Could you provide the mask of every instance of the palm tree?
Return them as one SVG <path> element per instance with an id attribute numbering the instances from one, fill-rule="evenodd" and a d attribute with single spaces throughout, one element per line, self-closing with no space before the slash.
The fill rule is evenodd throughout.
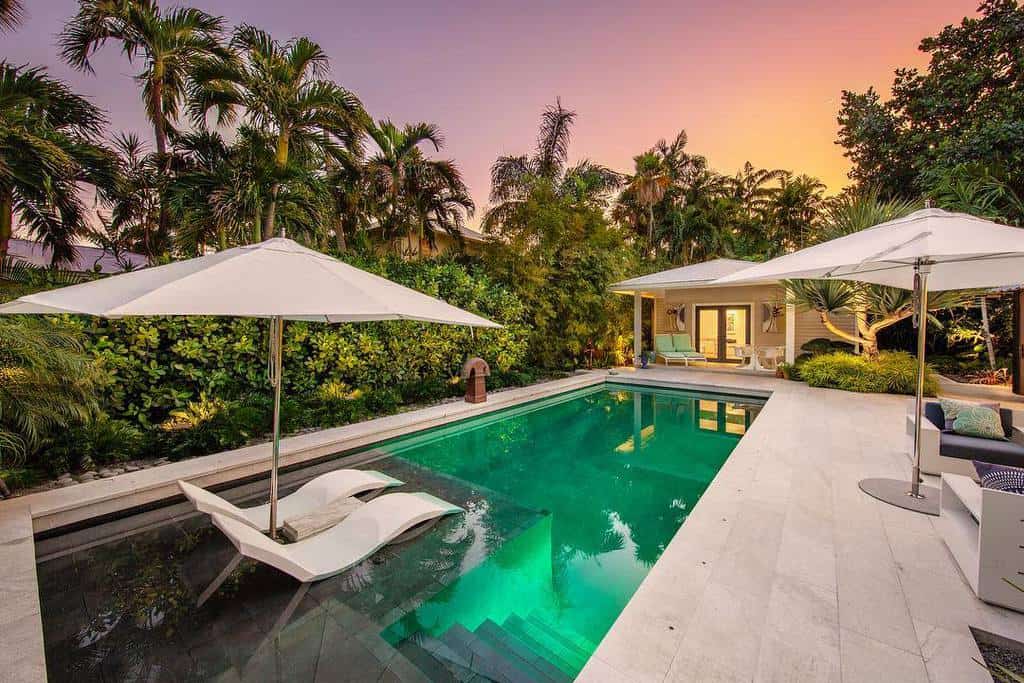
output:
<path id="1" fill-rule="evenodd" d="M 767 224 L 772 234 L 769 243 L 775 247 L 768 250 L 768 256 L 776 256 L 793 249 L 801 248 L 813 238 L 812 231 L 819 217 L 824 200 L 825 185 L 817 179 L 806 175 L 794 176 L 786 171 L 780 176 L 778 189 L 771 195 L 766 211 Z"/>
<path id="2" fill-rule="evenodd" d="M 0 320 L 0 467 L 21 463 L 26 456 L 41 446 L 52 431 L 85 421 L 98 411 L 94 393 L 96 374 L 90 359 L 82 350 L 79 337 L 69 328 L 43 320 L 26 317 Z M 6 485 L 0 479 L 0 493 L 8 494 Z"/>
<path id="3" fill-rule="evenodd" d="M 24 17 L 24 9 L 20 0 L 0 0 L 0 31 L 11 30 L 21 24 Z"/>
<path id="4" fill-rule="evenodd" d="M 111 153 L 96 142 L 106 122 L 101 111 L 85 99 L 75 94 L 63 83 L 48 77 L 43 68 L 22 68 L 0 61 L 0 257 L 6 255 L 9 240 L 12 236 L 15 214 L 31 235 L 51 250 L 54 264 L 71 261 L 75 256 L 75 236 L 85 230 L 85 208 L 78 194 L 78 184 L 84 182 L 101 188 L 110 187 L 114 180 L 114 161 Z"/>
<path id="5" fill-rule="evenodd" d="M 649 151 L 634 157 L 635 172 L 628 182 L 627 187 L 638 202 L 646 207 L 648 215 L 648 231 L 647 238 L 649 246 L 653 246 L 654 238 L 654 206 L 663 199 L 671 183 L 671 175 L 663 157 L 654 151 Z"/>
<path id="6" fill-rule="evenodd" d="M 129 62 L 142 61 L 142 69 L 135 78 L 141 86 L 147 116 L 153 127 L 156 149 L 165 185 L 171 162 L 167 157 L 168 137 L 176 131 L 174 127 L 193 71 L 201 61 L 218 57 L 227 59 L 228 53 L 221 44 L 223 19 L 193 8 L 175 8 L 164 12 L 151 0 L 80 0 L 78 13 L 68 22 L 59 38 L 62 56 L 67 63 L 81 71 L 94 72 L 90 59 L 108 40 L 118 41 Z M 168 212 L 161 201 L 158 241 L 166 240 L 170 231 Z M 152 261 L 157 253 L 146 252 Z"/>
<path id="7" fill-rule="evenodd" d="M 92 73 L 91 57 L 109 40 L 117 41 L 130 62 L 142 60 L 142 68 L 136 78 L 141 86 L 147 115 L 153 127 L 157 154 L 163 156 L 167 154 L 168 135 L 173 132 L 193 69 L 203 60 L 228 56 L 221 42 L 224 20 L 193 8 L 174 8 L 164 13 L 152 0 L 80 0 L 79 11 L 68 23 L 59 38 L 63 59 L 75 68 Z"/>
<path id="8" fill-rule="evenodd" d="M 381 209 L 380 221 L 384 239 L 396 239 L 400 234 L 407 238 L 407 251 L 415 251 L 414 238 L 426 238 L 430 244 L 434 244 L 434 235 L 439 230 L 446 231 L 460 244 L 463 215 L 471 215 L 474 206 L 460 172 L 452 161 L 427 159 L 419 145 L 428 144 L 439 152 L 445 141 L 436 125 L 427 123 L 407 124 L 402 129 L 385 119 L 368 127 L 368 135 L 379 150 L 366 161 L 365 172 L 369 186 Z"/>
<path id="9" fill-rule="evenodd" d="M 536 147 L 533 155 L 501 156 L 492 164 L 490 201 L 492 205 L 484 215 L 483 226 L 488 232 L 499 228 L 529 196 L 537 184 L 545 184 L 554 189 L 556 195 L 587 203 L 604 203 L 608 195 L 622 185 L 622 176 L 600 165 L 584 160 L 570 169 L 566 168 L 571 132 L 576 116 L 576 112 L 563 108 L 559 97 L 555 104 L 546 108 L 542 115 Z"/>
<path id="10" fill-rule="evenodd" d="M 133 245 L 133 249 L 145 254 L 152 260 L 155 255 L 165 252 L 170 245 L 158 229 L 162 205 L 160 194 L 161 187 L 160 178 L 161 169 L 158 157 L 150 152 L 138 136 L 133 133 L 116 136 L 113 147 L 117 153 L 119 167 L 117 184 L 103 195 L 100 204 L 109 210 L 108 229 L 115 234 L 121 235 Z"/>
<path id="11" fill-rule="evenodd" d="M 210 108 L 217 108 L 220 122 L 229 120 L 239 108 L 247 124 L 274 137 L 274 176 L 264 208 L 263 237 L 268 239 L 275 232 L 275 215 L 282 188 L 289 178 L 290 153 L 295 146 L 304 146 L 330 155 L 338 152 L 337 148 L 356 150 L 368 121 L 359 98 L 344 88 L 322 78 L 328 70 L 328 58 L 318 44 L 304 37 L 281 43 L 262 30 L 246 25 L 237 28 L 230 44 L 237 57 L 207 61 L 194 71 L 195 86 L 192 95 L 192 117 L 197 124 L 204 124 Z"/>

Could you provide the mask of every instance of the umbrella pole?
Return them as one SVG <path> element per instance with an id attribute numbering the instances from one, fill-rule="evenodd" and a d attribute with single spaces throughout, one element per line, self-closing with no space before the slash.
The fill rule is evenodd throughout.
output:
<path id="1" fill-rule="evenodd" d="M 923 411 L 923 387 L 925 379 L 925 365 L 927 317 L 927 300 L 928 294 L 927 281 L 930 271 L 931 263 L 919 259 L 915 264 L 915 302 L 917 306 L 915 313 L 917 321 L 917 380 L 915 400 L 914 459 L 910 489 L 906 495 L 915 498 L 922 498 L 926 497 L 920 492 L 920 475 L 922 415 Z"/>
<path id="2" fill-rule="evenodd" d="M 921 486 L 920 471 L 921 449 L 921 430 L 923 407 L 923 397 L 925 374 L 925 349 L 927 316 L 928 276 L 933 262 L 925 259 L 918 259 L 914 265 L 915 274 L 914 285 L 915 316 L 917 320 L 917 383 L 915 395 L 914 445 L 912 474 L 909 490 L 906 481 L 901 479 L 883 478 L 867 478 L 860 481 L 859 486 L 862 491 L 875 498 L 891 505 L 921 513 L 935 516 L 939 516 L 939 492 L 935 487 Z"/>
<path id="3" fill-rule="evenodd" d="M 271 319 L 270 336 L 270 361 L 271 365 L 270 376 L 274 392 L 273 425 L 272 460 L 270 491 L 270 521 L 269 525 L 271 538 L 277 540 L 277 534 L 278 473 L 280 453 L 280 412 L 282 381 L 283 331 L 284 319 L 279 315 Z"/>

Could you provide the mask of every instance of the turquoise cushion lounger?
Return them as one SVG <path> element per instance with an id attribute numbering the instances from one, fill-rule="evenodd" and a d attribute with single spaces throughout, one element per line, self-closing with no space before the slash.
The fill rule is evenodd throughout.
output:
<path id="1" fill-rule="evenodd" d="M 691 336 L 687 333 L 678 333 L 672 335 L 672 343 L 675 351 L 683 353 L 691 353 L 696 351 L 692 344 Z"/>
<path id="2" fill-rule="evenodd" d="M 666 334 L 657 334 L 655 337 L 655 349 L 657 353 L 663 354 L 672 353 L 676 351 L 673 345 L 672 335 Z"/>

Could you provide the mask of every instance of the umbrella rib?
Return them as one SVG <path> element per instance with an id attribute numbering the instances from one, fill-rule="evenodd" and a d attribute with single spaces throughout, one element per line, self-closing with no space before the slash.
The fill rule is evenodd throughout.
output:
<path id="1" fill-rule="evenodd" d="M 867 262 L 878 261 L 884 256 L 932 234 L 929 230 L 916 235 L 901 243 L 889 247 L 877 253 L 864 258 L 858 263 L 856 267 L 860 266 Z M 826 273 L 826 277 L 830 277 L 835 270 L 840 270 L 843 266 L 838 267 Z M 858 271 L 861 272 L 871 272 L 869 271 Z"/>
<path id="2" fill-rule="evenodd" d="M 835 277 L 842 278 L 851 275 L 868 274 L 882 272 L 906 267 L 911 264 L 900 261 L 892 261 L 890 265 L 862 270 L 850 271 L 845 274 L 841 272 L 835 275 L 836 271 L 842 270 L 843 266 L 839 266 L 823 276 L 826 278 L 831 278 Z M 986 261 L 994 261 L 1006 258 L 1019 258 L 1020 254 L 1016 252 L 1005 252 L 995 255 L 986 255 L 952 259 L 943 261 L 940 263 L 962 263 Z"/>

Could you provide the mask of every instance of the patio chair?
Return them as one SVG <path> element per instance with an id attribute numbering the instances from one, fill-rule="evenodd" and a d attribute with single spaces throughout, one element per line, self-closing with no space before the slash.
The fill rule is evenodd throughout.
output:
<path id="1" fill-rule="evenodd" d="M 278 503 L 278 518 L 282 524 L 292 519 L 306 515 L 340 500 L 364 493 L 402 485 L 400 481 L 377 471 L 369 470 L 341 469 L 318 476 L 305 484 L 293 493 L 280 499 Z M 215 513 L 247 525 L 260 532 L 268 532 L 270 504 L 266 504 L 249 508 L 240 508 L 212 493 L 190 483 L 178 480 L 178 484 L 183 493 L 195 506 L 198 511 L 211 515 Z"/>
<path id="2" fill-rule="evenodd" d="M 927 474 L 937 475 L 947 473 L 976 477 L 973 460 L 1024 468 L 1024 429 L 1019 424 L 1024 416 L 1020 412 L 1001 407 L 999 412 L 1006 439 L 1002 441 L 968 436 L 954 433 L 945 429 L 945 417 L 939 401 L 925 401 L 921 433 L 921 471 Z M 906 415 L 906 451 L 909 457 L 913 458 L 914 420 L 913 401 L 909 401 Z"/>
<path id="3" fill-rule="evenodd" d="M 1024 564 L 1020 547 L 1015 539 L 1019 539 L 1024 528 L 1024 496 L 1013 493 L 982 487 L 969 477 L 944 472 L 941 477 L 940 512 L 936 528 L 975 594 L 983 601 L 1018 611 L 1024 611 L 1024 593 L 1017 587 Z"/>
<path id="4" fill-rule="evenodd" d="M 269 565 L 305 583 L 318 581 L 343 572 L 362 561 L 385 545 L 406 540 L 425 531 L 429 524 L 447 515 L 463 512 L 461 508 L 423 492 L 417 493 L 396 493 L 383 495 L 364 504 L 335 526 L 321 533 L 293 544 L 283 545 L 272 540 L 249 525 L 216 513 L 211 514 L 212 520 L 238 550 L 238 555 L 228 567 L 232 570 L 243 556 Z M 226 570 L 200 598 L 204 601 L 231 572 Z"/>

